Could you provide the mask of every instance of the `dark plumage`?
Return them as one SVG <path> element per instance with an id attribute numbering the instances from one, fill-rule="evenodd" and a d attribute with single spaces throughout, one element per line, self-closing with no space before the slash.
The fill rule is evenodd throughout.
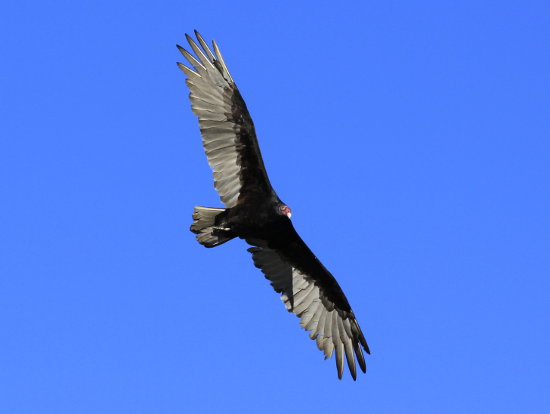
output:
<path id="1" fill-rule="evenodd" d="M 250 248 L 255 266 L 260 268 L 275 290 L 281 294 L 287 310 L 296 314 L 300 319 L 301 326 L 311 332 L 311 336 L 328 359 L 335 351 L 338 377 L 342 377 L 345 357 L 352 376 L 356 380 L 356 358 L 362 371 L 366 371 L 363 349 L 369 354 L 369 349 L 351 307 L 336 280 L 314 255 L 295 230 L 290 219 L 290 210 L 279 198 L 271 186 L 262 158 L 255 133 L 254 125 L 246 106 L 215 42 L 212 52 L 199 33 L 194 31 L 201 48 L 186 34 L 187 40 L 195 53 L 195 57 L 180 46 L 178 48 L 193 68 L 177 63 L 186 76 L 193 111 L 198 117 L 204 148 L 214 176 L 214 185 L 226 209 L 195 206 L 191 229 L 197 236 L 197 241 L 207 247 L 214 247 L 237 237 L 244 239 L 254 247 Z"/>

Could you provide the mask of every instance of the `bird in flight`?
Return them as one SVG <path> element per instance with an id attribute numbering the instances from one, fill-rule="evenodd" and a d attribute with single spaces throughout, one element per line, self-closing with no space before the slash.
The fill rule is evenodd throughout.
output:
<path id="1" fill-rule="evenodd" d="M 199 243 L 208 248 L 217 246 L 238 237 L 254 247 L 249 248 L 255 266 L 260 269 L 284 302 L 286 309 L 299 317 L 301 326 L 310 333 L 310 338 L 315 340 L 326 359 L 335 354 L 338 377 L 342 378 L 345 358 L 352 377 L 356 379 L 356 359 L 362 371 L 367 372 L 363 351 L 370 353 L 367 343 L 346 297 L 336 280 L 311 251 L 295 230 L 291 221 L 291 209 L 281 201 L 271 185 L 263 162 L 253 122 L 243 99 L 214 40 L 210 48 L 199 33 L 195 31 L 198 44 L 186 33 L 186 38 L 195 55 L 178 45 L 180 51 L 188 62 L 189 66 L 177 62 L 179 68 L 185 73 L 192 110 L 198 118 L 203 146 L 210 166 L 213 170 L 214 186 L 226 208 L 216 208 L 196 206 L 192 216 L 194 221 L 190 229 L 195 234 Z"/>

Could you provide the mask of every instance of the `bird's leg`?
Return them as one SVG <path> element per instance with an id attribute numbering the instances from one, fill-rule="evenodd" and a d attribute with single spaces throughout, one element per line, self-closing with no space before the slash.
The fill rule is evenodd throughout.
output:
<path id="1" fill-rule="evenodd" d="M 214 226 L 213 228 L 216 230 L 221 231 L 227 232 L 231 230 L 229 227 Z"/>
<path id="2" fill-rule="evenodd" d="M 236 236 L 232 233 L 231 228 L 227 227 L 217 226 L 213 226 L 212 234 L 223 237 L 228 238 L 232 238 Z"/>

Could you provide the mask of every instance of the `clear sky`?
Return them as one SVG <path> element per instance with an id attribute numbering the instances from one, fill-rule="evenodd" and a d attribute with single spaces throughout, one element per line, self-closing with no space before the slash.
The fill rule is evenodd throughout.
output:
<path id="1" fill-rule="evenodd" d="M 0 14 L 0 190 L 0 413 L 209 413 L 230 412 L 489 413 L 550 413 L 550 282 L 550 4 L 546 1 L 500 1 L 257 2 L 27 1 L 5 3 Z M 190 109 L 184 77 L 174 63 L 182 58 L 174 46 L 196 27 L 208 39 L 215 38 L 252 114 L 271 181 L 280 196 L 293 210 L 293 223 L 307 243 L 340 282 L 372 348 L 365 375 L 338 381 L 333 358 L 327 362 L 253 264 L 241 239 L 211 250 L 200 246 L 188 230 L 194 205 L 220 206 L 200 142 L 198 124 Z"/>

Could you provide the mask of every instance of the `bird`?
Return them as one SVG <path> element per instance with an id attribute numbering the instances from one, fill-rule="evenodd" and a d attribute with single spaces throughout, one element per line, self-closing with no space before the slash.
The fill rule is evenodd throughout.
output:
<path id="1" fill-rule="evenodd" d="M 334 353 L 338 377 L 342 379 L 345 359 L 353 380 L 357 378 L 356 361 L 363 372 L 367 372 L 364 352 L 371 353 L 350 304 L 336 280 L 317 258 L 299 235 L 292 224 L 290 207 L 282 201 L 272 187 L 264 165 L 252 119 L 246 105 L 215 40 L 211 49 L 200 34 L 195 29 L 196 42 L 189 34 L 185 35 L 194 55 L 178 44 L 177 47 L 186 60 L 187 65 L 177 61 L 178 66 L 185 74 L 193 113 L 198 117 L 202 142 L 208 162 L 213 171 L 214 186 L 225 208 L 195 206 L 192 216 L 193 222 L 190 228 L 201 245 L 211 249 L 235 238 L 244 239 L 251 247 L 247 249 L 252 255 L 253 263 L 271 283 L 274 290 L 280 294 L 286 309 L 300 318 L 300 323 L 328 360 Z"/>

